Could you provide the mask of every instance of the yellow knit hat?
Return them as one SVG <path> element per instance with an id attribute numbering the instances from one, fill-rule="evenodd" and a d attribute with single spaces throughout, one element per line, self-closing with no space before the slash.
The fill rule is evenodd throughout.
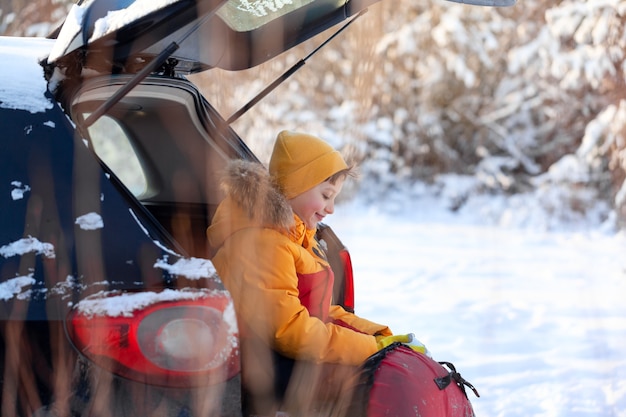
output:
<path id="1" fill-rule="evenodd" d="M 346 163 L 340 153 L 327 143 L 315 136 L 303 133 L 288 131 L 281 131 L 278 135 L 274 146 L 269 165 L 270 174 L 275 180 L 288 200 L 316 186 L 338 172 L 348 168 Z"/>

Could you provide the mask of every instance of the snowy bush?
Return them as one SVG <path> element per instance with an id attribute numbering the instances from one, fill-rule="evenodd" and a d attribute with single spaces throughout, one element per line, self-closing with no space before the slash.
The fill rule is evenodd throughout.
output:
<path id="1" fill-rule="evenodd" d="M 626 216 L 625 153 L 623 116 L 615 108 L 623 97 L 624 55 L 626 48 L 626 33 L 623 28 L 626 2 L 614 0 L 563 1 L 556 4 L 527 0 L 510 9 L 476 8 L 437 1 L 402 5 L 411 12 L 398 15 L 395 6 L 386 11 L 387 33 L 377 44 L 377 51 L 385 64 L 377 79 L 378 116 L 394 120 L 393 130 L 387 131 L 386 147 L 397 156 L 391 167 L 411 166 L 412 179 L 436 182 L 444 174 L 475 175 L 474 186 L 465 190 L 463 198 L 455 198 L 451 208 L 484 194 L 521 195 L 524 201 L 534 201 L 532 210 L 542 210 L 561 222 L 576 222 L 589 216 L 599 223 L 611 217 L 610 206 L 624 220 Z M 380 141 L 368 130 L 365 135 L 373 148 L 381 147 Z M 588 172 L 585 177 L 556 178 L 557 171 L 568 176 Z M 406 109 L 402 119 L 392 117 L 397 108 Z"/>
<path id="2" fill-rule="evenodd" d="M 73 1 L 69 0 L 41 0 L 37 1 L 23 0 L 0 0 L 0 35 L 25 36 L 47 36 L 55 30 L 63 21 Z"/>
<path id="3" fill-rule="evenodd" d="M 623 223 L 626 219 L 626 100 L 621 100 L 617 105 L 610 105 L 588 125 L 580 147 L 576 154 L 588 167 L 591 176 L 587 184 L 593 186 L 607 194 L 612 198 L 612 204 Z"/>

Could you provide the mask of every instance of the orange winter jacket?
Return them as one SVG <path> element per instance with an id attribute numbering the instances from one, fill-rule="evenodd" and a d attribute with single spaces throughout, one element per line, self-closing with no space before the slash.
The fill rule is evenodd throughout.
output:
<path id="1" fill-rule="evenodd" d="M 315 238 L 315 230 L 307 230 L 304 224 L 292 211 L 284 197 L 273 186 L 266 169 L 260 164 L 240 161 L 230 166 L 224 181 L 227 197 L 218 207 L 211 226 L 206 230 L 214 265 L 233 298 L 240 328 L 245 369 L 246 351 L 270 348 L 291 359 L 350 365 L 358 365 L 377 350 L 374 334 L 391 335 L 387 327 L 361 318 L 331 303 L 333 274 Z M 255 362 L 263 361 L 264 354 L 254 351 Z M 267 368 L 261 373 L 272 372 Z"/>

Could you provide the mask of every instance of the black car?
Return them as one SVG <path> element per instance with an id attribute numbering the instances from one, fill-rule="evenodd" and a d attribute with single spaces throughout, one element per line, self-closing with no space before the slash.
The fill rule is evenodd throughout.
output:
<path id="1" fill-rule="evenodd" d="M 238 333 L 232 302 L 208 258 L 205 231 L 221 196 L 219 174 L 230 159 L 257 159 L 226 121 L 184 76 L 213 68 L 237 70 L 253 67 L 361 12 L 374 0 L 340 2 L 332 0 L 266 2 L 207 0 L 150 1 L 96 0 L 74 6 L 60 31 L 49 39 L 0 37 L 0 156 L 0 376 L 1 411 L 3 416 L 187 416 L 240 415 Z M 322 225 L 319 238 L 325 240 L 337 276 L 335 296 L 348 310 L 353 308 L 352 278 L 348 253 L 328 227 Z M 492 1 L 476 0 L 480 4 L 494 5 Z"/>

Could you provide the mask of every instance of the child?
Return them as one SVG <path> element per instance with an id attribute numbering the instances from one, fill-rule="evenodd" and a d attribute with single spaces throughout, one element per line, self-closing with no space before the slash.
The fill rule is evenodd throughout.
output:
<path id="1" fill-rule="evenodd" d="M 317 137 L 299 132 L 283 131 L 278 134 L 268 168 L 254 162 L 234 161 L 229 167 L 223 183 L 227 196 L 219 206 L 207 234 L 214 265 L 233 298 L 240 328 L 244 417 L 253 414 L 274 416 L 277 410 L 297 411 L 298 415 L 346 398 L 344 389 L 354 370 L 381 347 L 376 340 L 393 335 L 388 327 L 361 318 L 332 303 L 333 273 L 315 237 L 317 224 L 334 211 L 334 203 L 347 177 L 354 174 L 339 152 Z"/>

